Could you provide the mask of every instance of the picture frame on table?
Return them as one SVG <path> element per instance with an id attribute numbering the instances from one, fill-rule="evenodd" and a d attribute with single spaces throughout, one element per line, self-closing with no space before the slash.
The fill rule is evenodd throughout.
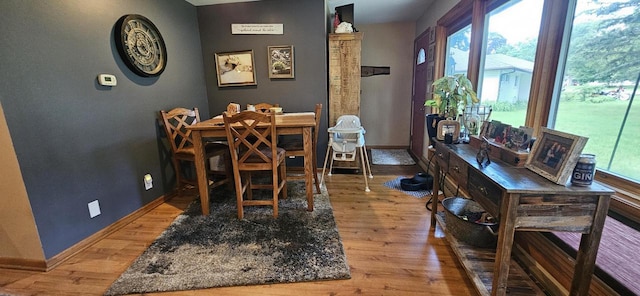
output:
<path id="1" fill-rule="evenodd" d="M 255 71 L 254 67 L 255 63 L 253 50 L 245 50 L 243 51 L 238 51 L 215 53 L 215 63 L 218 82 L 218 87 L 235 86 L 240 86 L 257 85 Z"/>
<path id="2" fill-rule="evenodd" d="M 440 120 L 437 125 L 437 130 L 436 139 L 440 141 L 445 140 L 445 136 L 449 133 L 452 137 L 452 142 L 457 142 L 459 138 L 461 129 L 459 121 L 448 119 L 444 120 Z"/>
<path id="3" fill-rule="evenodd" d="M 268 58 L 269 78 L 277 79 L 284 78 L 295 78 L 294 63 L 294 47 L 291 45 L 284 45 L 280 46 L 267 46 Z"/>
<path id="4" fill-rule="evenodd" d="M 539 135 L 534 143 L 529 157 L 525 165 L 526 168 L 559 185 L 566 185 L 567 182 L 587 142 L 588 138 L 542 127 Z"/>

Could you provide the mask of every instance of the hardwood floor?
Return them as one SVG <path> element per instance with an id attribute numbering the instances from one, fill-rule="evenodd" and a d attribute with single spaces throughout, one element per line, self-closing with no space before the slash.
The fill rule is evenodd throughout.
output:
<path id="1" fill-rule="evenodd" d="M 325 178 L 338 227 L 352 274 L 352 279 L 345 280 L 221 288 L 162 293 L 156 295 L 337 295 L 352 294 L 375 295 L 476 295 L 475 291 L 440 231 L 430 231 L 430 212 L 424 208 L 426 199 L 419 199 L 384 186 L 383 183 L 402 175 L 410 176 L 421 170 L 418 166 L 386 166 L 372 165 L 374 178 L 370 180 L 371 192 L 365 194 L 362 175 L 336 174 Z M 193 196 L 175 198 L 162 205 L 65 262 L 53 270 L 45 273 L 5 269 L 0 269 L 0 295 L 102 295 L 111 284 L 182 211 L 193 200 Z"/>

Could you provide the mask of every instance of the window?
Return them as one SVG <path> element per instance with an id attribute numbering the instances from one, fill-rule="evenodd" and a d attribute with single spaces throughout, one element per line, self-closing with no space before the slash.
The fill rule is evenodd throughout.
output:
<path id="1" fill-rule="evenodd" d="M 492 118 L 516 127 L 525 125 L 526 112 L 531 86 L 533 69 L 544 1 L 534 0 L 524 0 L 522 1 L 509 1 L 503 4 L 487 13 L 486 18 L 483 52 L 481 62 L 481 70 L 478 88 L 479 97 L 484 105 L 491 105 L 493 110 Z"/>
<path id="2" fill-rule="evenodd" d="M 477 90 L 482 105 L 492 106 L 493 112 L 492 118 L 515 126 L 524 125 L 528 100 L 531 88 L 532 75 L 543 6 L 544 1 L 534 0 L 524 0 L 522 1 L 507 1 L 503 4 L 493 9 L 487 14 L 485 28 L 483 35 L 483 54 L 480 62 L 482 71 L 479 75 Z M 445 75 L 449 76 L 455 74 L 467 74 L 469 60 L 471 33 L 471 24 L 447 36 Z"/>
<path id="3" fill-rule="evenodd" d="M 589 139 L 583 152 L 595 154 L 597 158 L 597 168 L 640 182 L 640 156 L 635 149 L 640 146 L 640 106 L 634 99 L 640 73 L 637 52 L 640 47 L 640 40 L 637 36 L 640 25 L 640 0 L 610 0 L 597 3 L 593 0 L 577 0 L 568 44 L 563 52 L 565 61 L 564 68 L 560 68 L 556 81 L 562 84 L 555 86 L 560 90 L 555 98 L 548 125 L 556 129 L 588 137 Z"/>

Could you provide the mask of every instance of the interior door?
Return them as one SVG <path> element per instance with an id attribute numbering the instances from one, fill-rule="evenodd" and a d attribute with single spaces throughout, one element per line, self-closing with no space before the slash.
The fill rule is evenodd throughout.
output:
<path id="1" fill-rule="evenodd" d="M 423 154 L 423 150 L 425 119 L 425 110 L 424 103 L 427 93 L 427 87 L 429 78 L 427 74 L 429 69 L 427 60 L 429 43 L 429 28 L 414 41 L 414 65 L 412 105 L 412 119 L 410 145 L 410 149 L 414 156 L 420 158 Z"/>

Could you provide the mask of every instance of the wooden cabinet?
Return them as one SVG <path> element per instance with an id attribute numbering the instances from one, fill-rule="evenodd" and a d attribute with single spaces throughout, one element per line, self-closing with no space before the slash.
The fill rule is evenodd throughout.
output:
<path id="1" fill-rule="evenodd" d="M 329 115 L 329 126 L 334 126 L 338 117 L 345 114 L 355 115 L 360 116 L 360 91 L 361 69 L 361 45 L 363 33 L 358 32 L 354 33 L 349 33 L 329 34 L 329 105 L 328 109 Z"/>
<path id="2" fill-rule="evenodd" d="M 613 191 L 597 183 L 584 187 L 558 185 L 525 168 L 514 166 L 495 158 L 486 168 L 477 164 L 476 157 L 477 149 L 465 144 L 445 144 L 441 142 L 435 142 L 435 166 L 433 192 L 439 192 L 441 179 L 444 173 L 463 191 L 467 193 L 499 221 L 498 242 L 496 249 L 483 249 L 475 248 L 459 241 L 447 232 L 445 221 L 440 214 L 432 215 L 432 229 L 439 221 L 445 230 L 446 236 L 480 295 L 505 295 L 508 291 L 520 295 L 544 295 L 540 289 L 511 258 L 512 245 L 516 231 L 560 231 L 577 232 L 582 234 L 569 295 L 588 295 L 597 252 L 611 196 Z M 439 202 L 434 204 L 434 213 L 438 213 Z M 486 263 L 493 261 L 492 265 Z"/>

